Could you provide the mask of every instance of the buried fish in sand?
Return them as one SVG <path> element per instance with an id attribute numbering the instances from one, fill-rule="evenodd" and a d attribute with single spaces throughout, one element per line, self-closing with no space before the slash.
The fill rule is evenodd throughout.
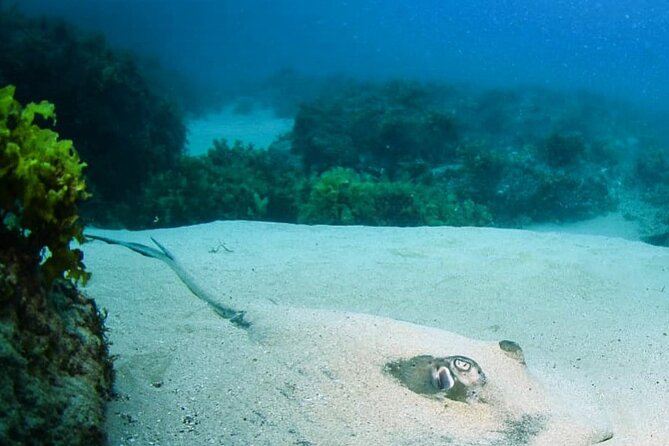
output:
<path id="1" fill-rule="evenodd" d="M 348 438 L 343 444 L 412 444 L 419 441 L 423 444 L 494 445 L 587 445 L 603 443 L 614 436 L 596 409 L 587 405 L 581 395 L 569 395 L 569 386 L 550 386 L 539 382 L 528 370 L 522 349 L 513 341 L 483 342 L 443 330 L 370 315 L 326 310 L 316 310 L 273 305 L 251 305 L 243 310 L 224 305 L 213 293 L 209 293 L 167 249 L 154 240 L 158 248 L 89 234 L 90 238 L 125 247 L 146 256 L 160 260 L 172 269 L 191 292 L 210 306 L 216 314 L 243 330 L 254 343 L 275 354 L 273 376 L 289 376 L 292 384 L 289 397 L 298 409 L 293 413 L 287 413 L 294 430 L 311 444 L 322 444 L 326 438 Z M 285 441 L 293 439 L 287 432 Z"/>

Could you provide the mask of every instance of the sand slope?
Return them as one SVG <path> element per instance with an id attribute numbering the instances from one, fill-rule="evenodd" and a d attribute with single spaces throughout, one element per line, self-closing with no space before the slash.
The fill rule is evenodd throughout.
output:
<path id="1" fill-rule="evenodd" d="M 188 121 L 188 141 L 185 152 L 191 155 L 199 155 L 206 154 L 209 149 L 213 147 L 212 140 L 217 139 L 225 139 L 231 145 L 236 141 L 240 141 L 246 144 L 253 144 L 256 148 L 265 149 L 282 134 L 292 131 L 293 119 L 277 118 L 273 111 L 268 109 L 257 109 L 245 115 L 236 113 L 229 107 L 222 111 Z"/>
<path id="2" fill-rule="evenodd" d="M 558 401 L 550 401 L 551 409 L 578 421 L 595 436 L 611 427 L 616 436 L 606 444 L 666 444 L 669 440 L 667 418 L 669 322 L 669 250 L 610 238 L 488 229 L 317 227 L 241 222 L 228 222 L 168 230 L 132 233 L 100 231 L 110 236 L 147 244 L 151 234 L 168 246 L 224 303 L 253 308 L 267 330 L 250 335 L 220 320 L 207 306 L 195 299 L 166 266 L 118 247 L 95 243 L 85 245 L 86 263 L 94 275 L 87 292 L 110 311 L 108 322 L 117 359 L 119 399 L 110 405 L 109 426 L 111 444 L 129 444 L 131 439 L 149 444 L 329 444 L 410 443 L 418 435 L 439 445 L 449 434 L 448 419 L 440 420 L 444 408 L 417 403 L 425 400 L 379 375 L 365 380 L 389 355 L 449 352 L 455 335 L 430 326 L 485 340 L 514 339 L 523 346 L 531 372 Z M 312 310 L 329 309 L 383 316 L 428 326 L 407 325 L 391 320 Z M 375 328 L 362 342 L 351 337 L 372 320 Z M 405 406 L 393 406 L 381 418 L 372 411 L 398 398 Z M 340 364 L 341 358 L 371 358 L 369 363 Z M 495 345 L 472 342 L 467 348 L 484 350 Z M 344 402 L 353 401 L 359 412 L 347 411 Z M 347 338 L 351 341 L 333 345 L 327 340 Z M 481 444 L 496 444 L 494 434 Z M 232 251 L 214 249 L 222 244 Z M 324 358 L 328 367 L 317 364 Z"/>

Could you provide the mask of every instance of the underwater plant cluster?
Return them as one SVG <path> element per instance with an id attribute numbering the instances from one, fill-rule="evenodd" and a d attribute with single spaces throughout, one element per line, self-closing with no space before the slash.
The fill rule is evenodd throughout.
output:
<path id="1" fill-rule="evenodd" d="M 130 199 L 139 192 L 151 174 L 174 166 L 184 147 L 186 131 L 180 106 L 163 91 L 157 88 L 158 82 L 151 82 L 138 57 L 130 53 L 112 49 L 101 35 L 82 31 L 60 19 L 45 17 L 35 18 L 22 15 L 16 7 L 0 8 L 0 86 L 16 85 L 16 99 L 24 103 L 47 100 L 56 105 L 59 114 L 54 128 L 62 137 L 73 140 L 82 158 L 88 165 L 86 172 L 91 199 L 86 205 L 85 212 L 91 217 L 112 212 L 116 204 Z"/>
<path id="2" fill-rule="evenodd" d="M 176 167 L 152 177 L 140 198 L 142 213 L 123 222 L 137 227 L 190 224 L 219 219 L 251 219 L 316 224 L 413 225 L 457 225 L 519 227 L 532 223 L 577 221 L 622 208 L 628 218 L 642 218 L 640 209 L 661 208 L 667 169 L 663 168 L 666 157 L 658 138 L 649 131 L 643 114 L 614 101 L 584 93 L 561 93 L 538 89 L 510 90 L 489 90 L 443 84 L 427 84 L 408 81 L 364 82 L 338 80 L 322 87 L 320 95 L 304 100 L 297 108 L 293 130 L 275 141 L 268 149 L 216 140 L 208 154 L 197 157 L 183 156 Z M 655 223 L 651 231 L 661 230 L 661 215 L 646 219 Z"/>

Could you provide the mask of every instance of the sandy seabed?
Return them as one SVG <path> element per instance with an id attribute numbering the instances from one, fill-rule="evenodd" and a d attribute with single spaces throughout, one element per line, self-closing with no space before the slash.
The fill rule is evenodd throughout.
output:
<path id="1" fill-rule="evenodd" d="M 213 147 L 213 139 L 224 139 L 231 145 L 236 141 L 240 141 L 246 144 L 252 144 L 257 148 L 266 150 L 279 136 L 292 130 L 293 120 L 289 119 L 276 117 L 273 111 L 269 109 L 255 109 L 247 114 L 235 113 L 232 107 L 228 107 L 220 111 L 187 122 L 188 132 L 188 140 L 185 152 L 190 155 L 199 155 L 206 154 L 209 149 Z"/>
<path id="2" fill-rule="evenodd" d="M 192 295 L 167 266 L 121 247 L 95 242 L 84 244 L 85 261 L 93 276 L 85 291 L 109 312 L 107 322 L 117 372 L 116 397 L 107 410 L 110 445 L 150 444 L 157 445 L 283 445 L 431 444 L 590 444 L 613 433 L 607 445 L 669 445 L 669 249 L 611 237 L 479 228 L 385 228 L 309 226 L 250 222 L 218 222 L 191 227 L 135 232 L 90 229 L 92 233 L 149 245 L 154 236 L 223 304 L 248 310 L 255 327 L 251 332 L 233 326 Z M 466 403 L 446 404 L 414 394 L 381 372 L 384 360 L 420 354 L 466 354 L 480 361 L 509 416 L 498 423 L 499 412 L 480 410 Z M 513 339 L 524 348 L 530 383 L 514 394 L 512 381 L 525 372 L 495 361 L 494 345 L 501 339 Z M 522 420 L 523 411 L 557 404 L 560 408 L 546 412 L 562 420 L 542 433 L 523 435 L 509 420 Z M 574 436 L 591 425 L 590 441 Z"/>

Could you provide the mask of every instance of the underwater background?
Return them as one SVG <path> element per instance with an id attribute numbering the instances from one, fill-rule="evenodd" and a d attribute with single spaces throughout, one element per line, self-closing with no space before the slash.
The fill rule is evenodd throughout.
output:
<path id="1" fill-rule="evenodd" d="M 666 245 L 669 231 L 667 131 L 669 12 L 660 2 L 487 1 L 241 1 L 26 1 L 4 3 L 3 59 L 0 63 L 0 83 L 16 85 L 19 100 L 49 100 L 56 105 L 60 135 L 73 139 L 85 162 L 91 198 L 81 210 L 90 223 L 102 226 L 141 228 L 185 225 L 221 219 L 245 219 L 308 223 L 386 225 L 463 225 L 516 227 L 581 221 L 607 215 L 632 228 L 630 237 Z"/>
<path id="2" fill-rule="evenodd" d="M 624 98 L 652 107 L 665 108 L 669 97 L 669 87 L 665 82 L 669 65 L 666 49 L 669 39 L 669 13 L 663 2 L 651 1 L 496 1 L 392 1 L 358 0 L 336 1 L 280 0 L 215 1 L 211 0 L 162 0 L 132 1 L 128 0 L 64 1 L 24 0 L 20 6 L 27 12 L 59 15 L 82 27 L 103 32 L 112 44 L 155 56 L 165 65 L 200 80 L 233 86 L 250 80 L 261 81 L 281 69 L 292 69 L 302 74 L 323 76 L 340 74 L 369 79 L 405 77 L 422 80 L 464 81 L 487 86 L 535 85 L 555 88 L 584 89 Z"/>

